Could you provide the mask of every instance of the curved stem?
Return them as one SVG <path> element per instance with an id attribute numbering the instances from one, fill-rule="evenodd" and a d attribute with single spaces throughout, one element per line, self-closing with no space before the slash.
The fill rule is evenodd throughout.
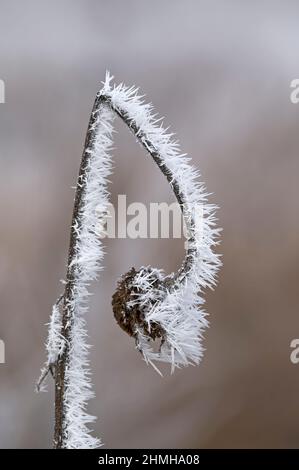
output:
<path id="1" fill-rule="evenodd" d="M 134 121 L 125 110 L 114 107 L 109 97 L 105 95 L 100 95 L 101 101 L 107 103 L 111 108 L 129 128 L 139 142 L 150 155 L 161 171 L 165 176 L 172 189 L 181 209 L 189 234 L 188 243 L 192 243 L 194 240 L 194 235 L 193 235 L 195 224 L 193 217 L 189 220 L 185 214 L 185 208 L 186 202 L 185 197 L 178 183 L 170 169 L 167 166 L 160 153 L 144 132 L 140 130 Z M 188 248 L 186 255 L 180 268 L 173 278 L 173 284 L 178 280 L 183 281 L 183 280 L 191 269 L 193 260 L 194 248 Z"/>
<path id="2" fill-rule="evenodd" d="M 66 367 L 69 362 L 71 344 L 70 344 L 73 321 L 73 311 L 71 305 L 73 305 L 74 289 L 76 281 L 73 262 L 76 254 L 76 247 L 78 240 L 78 234 L 81 228 L 82 221 L 80 216 L 82 211 L 82 203 L 86 188 L 86 173 L 90 155 L 90 150 L 98 130 L 97 121 L 97 115 L 101 110 L 101 106 L 109 106 L 122 120 L 129 128 L 144 148 L 151 156 L 171 186 L 182 211 L 190 236 L 188 240 L 191 243 L 194 239 L 194 219 L 186 216 L 186 202 L 185 197 L 180 188 L 178 182 L 158 151 L 145 133 L 140 130 L 127 111 L 114 107 L 109 96 L 99 93 L 96 98 L 91 114 L 83 151 L 77 184 L 72 218 L 65 289 L 63 296 L 62 319 L 62 328 L 61 333 L 65 341 L 65 347 L 63 353 L 58 359 L 55 365 L 55 420 L 54 443 L 54 448 L 61 448 L 65 447 L 66 432 L 65 425 L 65 402 L 66 386 L 65 379 Z M 187 251 L 185 258 L 179 271 L 174 275 L 172 285 L 175 286 L 175 281 L 182 282 L 188 274 L 192 267 L 194 248 L 190 247 Z"/>

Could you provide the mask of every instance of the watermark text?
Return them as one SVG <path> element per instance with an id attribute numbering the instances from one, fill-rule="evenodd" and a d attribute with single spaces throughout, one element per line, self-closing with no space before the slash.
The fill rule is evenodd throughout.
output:
<path id="1" fill-rule="evenodd" d="M 290 360 L 292 363 L 293 364 L 298 364 L 299 362 L 299 339 L 293 339 L 290 344 L 292 351 L 290 355 Z"/>
<path id="2" fill-rule="evenodd" d="M 0 339 L 0 364 L 4 364 L 5 362 L 5 345 L 4 341 Z"/>
<path id="3" fill-rule="evenodd" d="M 3 103 L 5 103 L 5 84 L 4 80 L 0 79 L 0 104 Z"/>

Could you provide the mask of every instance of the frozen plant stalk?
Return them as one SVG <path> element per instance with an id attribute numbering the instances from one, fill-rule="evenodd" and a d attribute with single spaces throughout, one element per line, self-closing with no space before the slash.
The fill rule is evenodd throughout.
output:
<path id="1" fill-rule="evenodd" d="M 207 325 L 206 314 L 202 309 L 203 300 L 202 293 L 204 288 L 213 286 L 220 262 L 212 247 L 217 244 L 219 232 L 215 225 L 215 206 L 207 204 L 205 191 L 202 183 L 198 182 L 198 173 L 189 163 L 189 158 L 180 152 L 179 146 L 163 128 L 159 119 L 154 115 L 150 104 L 145 104 L 135 87 L 128 88 L 123 85 L 111 85 L 112 78 L 107 72 L 105 82 L 96 97 L 89 124 L 78 178 L 72 222 L 66 280 L 64 293 L 54 306 L 50 322 L 47 346 L 48 360 L 40 378 L 39 387 L 50 370 L 55 378 L 55 425 L 54 448 L 94 448 L 100 446 L 100 441 L 91 436 L 88 425 L 96 419 L 86 412 L 87 401 L 92 397 L 88 360 L 88 347 L 86 340 L 85 314 L 87 310 L 88 288 L 91 282 L 96 279 L 101 267 L 103 249 L 96 227 L 104 226 L 109 202 L 109 195 L 107 191 L 107 179 L 111 172 L 112 123 L 115 114 L 123 120 L 166 177 L 180 205 L 188 233 L 188 246 L 185 258 L 178 272 L 167 276 L 161 271 L 148 266 L 137 270 L 133 268 L 120 280 L 112 302 L 115 318 L 122 329 L 135 339 L 136 346 L 145 360 L 157 370 L 156 361 L 171 363 L 171 371 L 176 367 L 199 363 L 203 352 L 201 344 L 202 332 Z"/>

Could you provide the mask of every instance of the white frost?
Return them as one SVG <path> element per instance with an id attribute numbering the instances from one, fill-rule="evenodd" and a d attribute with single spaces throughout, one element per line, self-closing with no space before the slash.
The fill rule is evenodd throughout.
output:
<path id="1" fill-rule="evenodd" d="M 48 366 L 55 364 L 59 356 L 63 353 L 65 342 L 63 335 L 61 333 L 62 324 L 61 321 L 61 314 L 57 303 L 53 305 L 52 314 L 50 320 L 49 327 L 48 340 L 46 345 L 46 349 L 48 353 Z"/>
<path id="2" fill-rule="evenodd" d="M 186 276 L 181 277 L 176 283 L 175 288 L 170 290 L 162 301 L 157 301 L 153 308 L 151 287 L 147 281 L 148 273 L 146 269 L 136 282 L 141 289 L 141 293 L 136 303 L 149 305 L 145 312 L 145 318 L 149 328 L 156 323 L 160 324 L 166 332 L 166 339 L 157 352 L 154 344 L 143 334 L 141 330 L 137 330 L 137 346 L 142 353 L 145 360 L 153 365 L 153 361 L 171 362 L 172 369 L 190 364 L 198 364 L 203 354 L 202 341 L 202 334 L 208 323 L 205 312 L 202 307 L 204 300 L 202 294 L 204 288 L 211 287 L 215 284 L 216 275 L 220 265 L 219 256 L 213 252 L 214 246 L 218 243 L 219 231 L 216 227 L 215 206 L 207 203 L 207 195 L 203 185 L 198 179 L 200 173 L 189 164 L 190 159 L 187 155 L 181 153 L 178 142 L 173 140 L 172 134 L 168 134 L 157 117 L 153 112 L 152 105 L 144 103 L 143 97 L 138 95 L 138 90 L 134 87 L 128 88 L 121 84 L 117 86 L 110 86 L 111 78 L 108 73 L 102 93 L 109 97 L 113 109 L 121 113 L 125 112 L 131 122 L 138 127 L 142 143 L 148 147 L 148 141 L 152 142 L 149 149 L 157 152 L 170 170 L 184 197 L 183 217 L 189 230 L 189 242 L 188 247 L 192 252 L 192 267 Z M 191 226 L 189 221 L 193 218 L 196 222 L 195 226 Z"/>
<path id="3" fill-rule="evenodd" d="M 109 196 L 107 190 L 107 179 L 111 172 L 111 159 L 108 153 L 112 144 L 112 130 L 113 113 L 106 104 L 97 111 L 97 117 L 95 126 L 96 132 L 96 137 L 87 151 L 90 155 L 85 178 L 86 188 L 83 197 L 82 211 L 78 216 L 79 221 L 75 221 L 78 241 L 75 248 L 76 255 L 73 260 L 73 265 L 75 272 L 75 281 L 69 308 L 73 314 L 70 343 L 69 357 L 65 377 L 65 439 L 67 448 L 95 448 L 102 444 L 99 440 L 91 436 L 87 425 L 96 419 L 85 412 L 88 400 L 94 396 L 91 390 L 88 356 L 89 347 L 86 343 L 87 336 L 84 317 L 88 307 L 89 292 L 88 287 L 91 282 L 96 279 L 101 267 L 101 261 L 104 255 L 103 247 L 97 232 L 97 225 L 100 219 L 104 217 L 107 212 L 109 201 Z M 102 214 L 98 212 L 100 206 Z"/>
<path id="4" fill-rule="evenodd" d="M 115 110 L 126 114 L 132 124 L 136 125 L 143 136 L 141 140 L 147 145 L 145 139 L 151 142 L 150 150 L 156 150 L 172 173 L 173 177 L 178 183 L 185 200 L 183 215 L 192 239 L 188 248 L 193 250 L 192 268 L 187 275 L 179 278 L 175 289 L 170 289 L 162 299 L 158 295 L 156 304 L 146 268 L 136 281 L 142 289 L 142 296 L 136 300 L 145 306 L 147 324 L 149 329 L 154 323 L 159 323 L 166 332 L 166 339 L 158 351 L 143 333 L 137 330 L 137 347 L 141 351 L 146 362 L 151 364 L 156 368 L 154 361 L 170 362 L 172 368 L 200 362 L 203 352 L 201 342 L 203 329 L 207 326 L 206 314 L 202 308 L 203 301 L 202 292 L 205 287 L 214 285 L 216 274 L 220 264 L 219 257 L 212 251 L 220 231 L 215 227 L 214 206 L 207 204 L 204 187 L 198 180 L 198 172 L 190 165 L 188 157 L 180 152 L 179 145 L 163 128 L 159 119 L 153 114 L 152 105 L 144 103 L 135 87 L 128 88 L 121 84 L 117 86 L 111 84 L 112 78 L 108 72 L 100 94 L 108 98 L 108 103 L 103 103 L 96 112 L 95 137 L 88 150 L 89 156 L 85 177 L 86 189 L 83 195 L 82 208 L 74 227 L 77 233 L 77 240 L 72 266 L 74 270 L 74 285 L 69 302 L 69 310 L 72 314 L 71 336 L 69 340 L 69 360 L 66 365 L 65 384 L 65 440 L 67 448 L 94 448 L 100 446 L 100 441 L 90 435 L 89 425 L 95 418 L 86 413 L 87 402 L 93 396 L 90 379 L 85 320 L 89 295 L 88 289 L 91 282 L 98 277 L 104 252 L 97 228 L 104 226 L 109 203 L 107 188 L 108 177 L 111 173 L 112 122 Z M 61 319 L 58 307 L 54 306 L 47 345 L 49 364 L 56 361 L 57 357 L 62 353 L 64 345 L 61 335 Z M 190 221 L 199 207 L 203 216 L 200 224 L 190 228 Z M 155 270 L 157 276 L 163 278 L 163 272 Z"/>

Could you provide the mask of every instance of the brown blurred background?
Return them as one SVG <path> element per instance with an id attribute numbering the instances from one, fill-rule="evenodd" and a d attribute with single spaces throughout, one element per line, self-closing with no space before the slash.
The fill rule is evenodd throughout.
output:
<path id="1" fill-rule="evenodd" d="M 298 63 L 299 35 L 298 24 L 299 6 L 297 1 L 167 1 L 161 2 L 78 0 L 27 1 L 1 0 L 0 78 L 6 82 L 6 104 L 0 104 L 1 199 L 0 336 L 6 343 L 6 365 L 0 365 L 0 447 L 51 447 L 53 420 L 53 384 L 49 384 L 49 393 L 35 395 L 33 386 L 45 357 L 46 326 L 52 303 L 63 289 L 58 280 L 64 277 L 75 181 L 91 106 L 106 69 L 110 69 L 118 81 L 139 85 L 180 138 L 182 149 L 191 155 L 212 195 L 211 201 L 219 204 L 220 225 L 224 228 L 221 249 L 224 264 L 217 289 L 206 295 L 211 324 L 204 341 L 206 352 L 203 363 L 161 378 L 140 359 L 132 341 L 114 323 L 110 302 L 117 278 L 130 267 L 150 264 L 172 272 L 180 264 L 183 254 L 183 240 L 108 240 L 104 273 L 92 289 L 94 294 L 87 320 L 92 344 L 91 361 L 96 397 L 90 404 L 90 411 L 99 417 L 94 429 L 109 448 L 146 447 L 298 447 L 299 397 L 299 367 L 290 363 L 290 340 L 299 337 L 298 304 L 299 242 L 298 195 L 299 105 L 290 103 L 290 81 L 299 76 Z M 167 184 L 121 123 L 117 120 L 115 170 L 111 186 L 113 202 L 119 194 L 127 194 L 128 202 L 173 201 Z"/>

